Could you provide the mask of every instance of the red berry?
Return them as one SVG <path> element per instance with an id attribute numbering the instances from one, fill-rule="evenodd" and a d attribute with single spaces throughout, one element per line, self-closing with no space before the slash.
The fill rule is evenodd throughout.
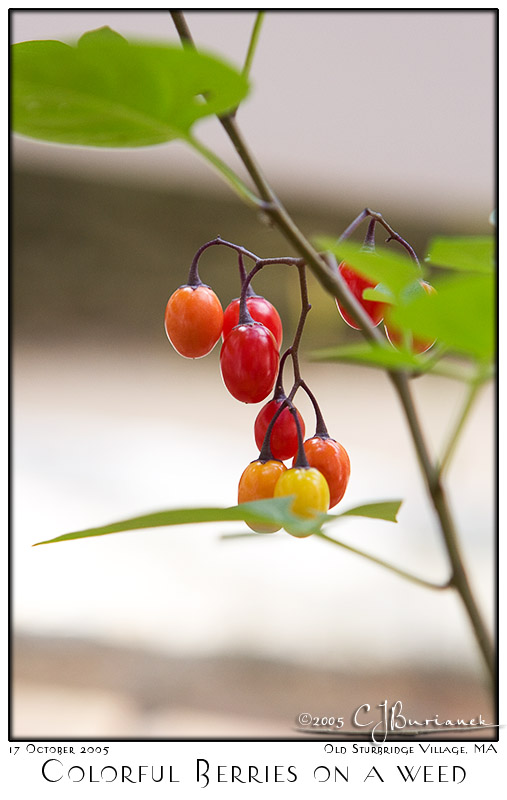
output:
<path id="1" fill-rule="evenodd" d="M 233 328 L 226 338 L 222 346 L 220 357 L 220 363 L 223 380 L 230 393 L 237 399 L 246 403 L 256 403 L 265 399 L 273 388 L 277 376 L 279 361 L 279 354 L 277 344 L 270 330 L 260 323 L 247 323 Z"/>
<path id="2" fill-rule="evenodd" d="M 278 345 L 278 350 L 281 347 L 283 335 L 282 323 L 279 315 L 276 309 L 266 298 L 259 296 L 252 296 L 247 298 L 246 302 L 248 311 L 254 320 L 263 324 L 271 331 Z M 236 297 L 227 307 L 224 312 L 223 330 L 222 334 L 224 341 L 228 334 L 239 322 L 239 308 L 240 300 Z"/>
<path id="3" fill-rule="evenodd" d="M 207 355 L 213 348 L 220 337 L 223 321 L 223 312 L 219 299 L 210 287 L 203 285 L 194 286 L 186 285 L 178 288 L 172 295 L 167 304 L 165 312 L 165 329 L 168 337 L 176 351 L 184 357 L 196 359 Z"/>
<path id="4" fill-rule="evenodd" d="M 414 336 L 411 330 L 404 332 L 397 328 L 391 323 L 386 321 L 384 326 L 387 337 L 394 347 L 399 348 L 406 346 L 414 353 L 419 354 L 425 352 L 433 346 L 435 340 L 425 340 Z M 418 280 L 406 288 L 402 294 L 402 301 L 409 302 L 413 298 L 421 294 L 422 289 L 429 295 L 436 294 L 435 288 L 425 281 Z"/>
<path id="5" fill-rule="evenodd" d="M 285 407 L 278 417 L 272 429 L 270 439 L 270 446 L 273 457 L 282 461 L 292 458 L 297 452 L 298 446 L 298 434 L 295 420 L 289 408 Z M 284 401 L 273 399 L 266 404 L 259 412 L 255 421 L 254 431 L 257 447 L 261 450 L 268 427 L 275 413 Z M 303 438 L 305 433 L 304 421 L 299 412 L 297 412 Z"/>
<path id="6" fill-rule="evenodd" d="M 304 449 L 309 464 L 323 474 L 328 484 L 330 492 L 330 508 L 336 505 L 342 498 L 346 490 L 350 475 L 350 460 L 344 447 L 333 439 L 315 436 L 304 442 Z"/>
<path id="7" fill-rule="evenodd" d="M 377 326 L 382 320 L 384 315 L 385 305 L 383 302 L 362 299 L 363 291 L 367 288 L 374 288 L 376 284 L 360 274 L 354 269 L 346 264 L 345 262 L 341 262 L 338 268 L 349 289 L 364 309 L 372 321 L 373 325 Z M 339 312 L 346 323 L 351 327 L 357 330 L 361 329 L 357 324 L 336 299 Z"/>

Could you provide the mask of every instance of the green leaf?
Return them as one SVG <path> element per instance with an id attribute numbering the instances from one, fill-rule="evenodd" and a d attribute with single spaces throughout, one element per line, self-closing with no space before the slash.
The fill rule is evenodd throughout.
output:
<path id="1" fill-rule="evenodd" d="M 87 32 L 81 36 L 78 42 L 78 47 L 86 46 L 89 44 L 94 45 L 103 43 L 107 45 L 110 41 L 128 43 L 126 39 L 118 33 L 107 26 L 102 26 L 104 27 Z"/>
<path id="2" fill-rule="evenodd" d="M 402 504 L 402 500 L 393 500 L 361 505 L 347 510 L 338 514 L 330 514 L 323 516 L 320 520 L 320 526 L 327 524 L 334 523 L 347 516 L 357 516 L 386 521 L 397 523 L 397 514 Z M 266 535 L 256 533 L 244 532 L 239 533 L 224 534 L 219 538 L 224 539 L 253 538 Z"/>
<path id="3" fill-rule="evenodd" d="M 216 58 L 190 49 L 152 43 L 129 43 L 113 31 L 104 28 L 83 34 L 76 48 L 54 41 L 33 41 L 12 45 L 12 114 L 14 131 L 26 136 L 65 144 L 104 147 L 139 147 L 187 137 L 193 124 L 202 117 L 225 113 L 235 108 L 248 92 L 248 82 L 239 72 Z"/>
<path id="4" fill-rule="evenodd" d="M 386 288 L 380 284 L 372 288 L 364 289 L 362 295 L 363 299 L 386 303 L 389 304 L 393 304 L 394 300 L 392 293 Z"/>
<path id="5" fill-rule="evenodd" d="M 437 293 L 429 294 L 422 292 L 412 296 L 406 304 L 391 309 L 388 320 L 398 327 L 413 331 L 415 336 L 430 340 L 435 339 L 450 350 L 483 361 L 490 361 L 495 355 L 495 288 L 493 276 L 484 274 L 451 276 L 434 283 Z"/>
<path id="6" fill-rule="evenodd" d="M 398 351 L 393 348 L 389 349 L 365 343 L 360 344 L 326 348 L 312 353 L 312 360 L 351 363 L 373 368 L 392 371 L 403 370 L 416 375 L 421 374 L 426 374 L 443 377 L 467 383 L 472 382 L 478 382 L 482 383 L 493 378 L 494 372 L 493 368 L 479 370 L 473 365 L 448 359 L 442 359 L 438 344 L 434 346 L 428 354 L 414 355 L 406 350 Z"/>
<path id="7" fill-rule="evenodd" d="M 33 546 L 105 535 L 133 530 L 138 530 L 158 527 L 209 522 L 224 522 L 241 520 L 256 524 L 264 524 L 275 523 L 287 529 L 295 536 L 307 536 L 320 528 L 324 522 L 336 520 L 336 516 L 355 515 L 374 517 L 381 519 L 391 519 L 392 510 L 386 508 L 392 506 L 392 502 L 361 506 L 338 515 L 320 514 L 311 519 L 303 519 L 291 513 L 292 496 L 255 501 L 227 508 L 193 508 L 173 509 L 149 514 L 128 519 L 102 526 L 69 533 L 52 539 L 39 542 Z M 268 534 L 254 534 L 264 536 Z"/>
<path id="8" fill-rule="evenodd" d="M 315 527 L 315 519 L 309 520 L 304 520 L 292 514 L 290 508 L 292 501 L 292 497 L 284 497 L 268 500 L 262 500 L 246 503 L 228 508 L 217 508 L 211 507 L 173 509 L 144 515 L 97 527 L 69 533 L 52 539 L 36 543 L 37 545 L 105 535 L 114 533 L 166 526 L 212 522 L 242 521 L 260 524 L 278 523 L 282 526 L 291 525 L 299 532 L 305 532 Z"/>
<path id="9" fill-rule="evenodd" d="M 421 277 L 420 270 L 412 260 L 399 254 L 388 248 L 376 247 L 374 254 L 363 250 L 361 245 L 347 241 L 342 242 L 326 237 L 320 237 L 315 241 L 320 250 L 332 252 L 339 261 L 344 260 L 361 274 L 373 281 L 384 284 L 383 291 L 392 292 L 396 298 L 405 286 Z"/>
<path id="10" fill-rule="evenodd" d="M 358 506 L 347 510 L 336 517 L 352 516 L 358 516 L 393 522 L 397 523 L 397 515 L 402 503 L 401 499 L 400 500 L 386 501 Z"/>
<path id="11" fill-rule="evenodd" d="M 375 344 L 361 343 L 357 344 L 325 348 L 314 352 L 311 356 L 313 360 L 328 361 L 336 361 L 353 363 L 385 369 L 394 370 L 425 371 L 431 368 L 432 360 L 421 356 L 414 355 L 406 351 L 399 351 L 390 346 L 383 347 Z"/>
<path id="12" fill-rule="evenodd" d="M 425 259 L 426 262 L 443 267 L 464 271 L 491 273 L 494 268 L 495 258 L 495 240 L 493 236 L 463 236 L 461 237 L 435 237 L 431 242 L 428 249 L 428 255 Z"/>

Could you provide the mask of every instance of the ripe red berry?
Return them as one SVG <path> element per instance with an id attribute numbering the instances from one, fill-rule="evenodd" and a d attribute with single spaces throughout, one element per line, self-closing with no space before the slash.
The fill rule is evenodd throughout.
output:
<path id="1" fill-rule="evenodd" d="M 255 295 L 247 298 L 246 303 L 248 311 L 254 320 L 263 324 L 271 331 L 277 343 L 278 349 L 281 347 L 283 335 L 282 323 L 279 315 L 275 307 L 265 298 L 261 296 Z M 223 330 L 222 335 L 224 340 L 233 327 L 237 326 L 239 322 L 239 310 L 240 300 L 236 297 L 227 307 L 224 312 Z"/>
<path id="2" fill-rule="evenodd" d="M 338 268 L 340 273 L 351 292 L 359 302 L 366 312 L 372 321 L 373 325 L 377 326 L 383 319 L 385 308 L 385 304 L 381 302 L 362 299 L 363 291 L 367 288 L 374 288 L 376 284 L 360 274 L 354 269 L 342 261 Z M 340 304 L 338 300 L 336 300 L 339 312 L 346 323 L 351 327 L 357 330 L 360 329 L 356 322 Z"/>
<path id="3" fill-rule="evenodd" d="M 172 295 L 167 304 L 165 312 L 165 329 L 168 337 L 176 351 L 184 357 L 196 359 L 207 355 L 214 347 L 221 335 L 223 320 L 223 311 L 219 299 L 210 287 L 202 284 L 195 286 L 187 285 L 179 287 Z"/>
<path id="4" fill-rule="evenodd" d="M 260 323 L 246 323 L 233 328 L 223 342 L 220 357 L 220 363 L 223 380 L 230 393 L 237 399 L 246 403 L 256 403 L 265 399 L 273 388 L 277 376 L 279 361 L 279 354 L 277 344 L 270 330 Z"/>
<path id="5" fill-rule="evenodd" d="M 304 450 L 309 464 L 323 474 L 328 484 L 330 492 L 330 508 L 334 507 L 342 498 L 346 490 L 350 475 L 350 462 L 349 457 L 344 447 L 333 439 L 315 436 L 304 442 Z"/>
<path id="6" fill-rule="evenodd" d="M 285 407 L 281 412 L 273 426 L 270 438 L 270 446 L 273 457 L 282 461 L 292 458 L 296 454 L 298 447 L 298 434 L 295 420 L 289 408 Z M 261 450 L 268 427 L 274 415 L 283 402 L 282 399 L 272 399 L 259 412 L 255 421 L 254 429 L 255 439 L 258 448 Z M 297 410 L 298 419 L 300 424 L 303 438 L 305 433 L 305 423 Z"/>
<path id="7" fill-rule="evenodd" d="M 414 353 L 419 354 L 425 352 L 433 346 L 435 340 L 428 340 L 422 339 L 413 335 L 412 331 L 402 331 L 394 326 L 390 321 L 386 321 L 384 326 L 387 337 L 393 346 L 397 348 L 406 347 Z M 400 301 L 409 303 L 414 298 L 424 292 L 429 295 L 437 294 L 435 288 L 425 281 L 419 280 L 409 285 L 403 292 Z"/>

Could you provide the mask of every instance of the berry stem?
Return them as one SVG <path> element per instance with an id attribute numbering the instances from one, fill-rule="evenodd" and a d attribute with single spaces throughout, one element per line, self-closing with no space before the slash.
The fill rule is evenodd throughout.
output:
<path id="1" fill-rule="evenodd" d="M 283 264 L 291 266 L 295 265 L 299 267 L 302 263 L 302 259 L 287 257 L 278 257 L 280 258 L 257 259 L 255 264 L 250 271 L 243 282 L 240 298 L 239 324 L 248 324 L 254 322 L 248 310 L 246 302 L 247 294 L 249 291 L 252 279 L 264 266 L 279 264 Z"/>
<path id="2" fill-rule="evenodd" d="M 306 274 L 306 268 L 303 261 L 298 266 L 300 284 L 301 302 L 301 311 L 299 320 L 293 342 L 290 349 L 293 365 L 295 383 L 301 381 L 299 361 L 299 347 L 303 331 L 307 316 L 311 308 L 308 297 L 307 281 Z"/>
<path id="3" fill-rule="evenodd" d="M 271 434 L 274 426 L 281 413 L 288 405 L 290 401 L 284 395 L 283 401 L 273 416 L 267 428 L 260 453 L 258 459 L 260 461 L 274 460 L 273 459 L 270 442 L 271 440 Z"/>
<path id="4" fill-rule="evenodd" d="M 189 272 L 188 279 L 188 285 L 195 286 L 202 285 L 198 270 L 198 263 L 201 256 L 204 251 L 213 246 L 220 245 L 225 246 L 234 250 L 241 256 L 245 256 L 251 259 L 255 262 L 259 262 L 259 258 L 253 253 L 245 248 L 223 239 L 219 235 L 216 238 L 205 243 L 198 249 L 192 261 Z"/>
<path id="5" fill-rule="evenodd" d="M 408 242 L 395 231 L 387 222 L 384 218 L 381 213 L 373 211 L 369 208 L 365 208 L 353 221 L 346 229 L 339 238 L 338 241 L 342 241 L 348 238 L 367 217 L 371 217 L 373 221 L 377 222 L 383 226 L 389 235 L 386 242 L 395 240 L 405 248 L 416 265 L 421 271 L 420 263 L 414 250 Z"/>
<path id="6" fill-rule="evenodd" d="M 275 386 L 273 399 L 276 400 L 282 399 L 285 395 L 283 383 L 283 370 L 287 359 L 289 355 L 291 355 L 292 350 L 292 346 L 285 350 L 280 359 L 279 368 L 277 379 Z"/>
<path id="7" fill-rule="evenodd" d="M 369 223 L 367 233 L 365 237 L 362 249 L 364 251 L 371 252 L 375 252 L 375 227 L 377 220 L 372 218 Z"/>
<path id="8" fill-rule="evenodd" d="M 300 386 L 308 396 L 313 406 L 316 417 L 316 427 L 315 436 L 324 439 L 332 438 L 330 436 L 321 411 L 315 396 L 304 381 L 301 381 Z"/>
<path id="9" fill-rule="evenodd" d="M 243 258 L 243 254 L 238 252 L 238 261 L 240 276 L 241 284 L 241 288 L 247 277 L 246 269 L 245 268 Z M 246 294 L 248 298 L 249 297 L 257 296 L 250 282 L 249 282 Z"/>
<path id="10" fill-rule="evenodd" d="M 295 468 L 309 468 L 310 466 L 305 453 L 302 432 L 300 424 L 296 410 L 292 403 L 289 400 L 288 404 L 296 425 L 298 440 L 298 449 L 294 465 Z"/>

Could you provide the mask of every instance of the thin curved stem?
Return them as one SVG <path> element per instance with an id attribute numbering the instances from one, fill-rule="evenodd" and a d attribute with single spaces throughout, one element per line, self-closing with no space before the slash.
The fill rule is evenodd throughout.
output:
<path id="1" fill-rule="evenodd" d="M 228 247 L 238 253 L 239 257 L 245 256 L 250 258 L 256 262 L 259 260 L 255 254 L 245 248 L 223 239 L 219 236 L 214 239 L 207 242 L 198 249 L 193 258 L 190 268 L 188 278 L 188 285 L 198 285 L 202 283 L 198 269 L 200 256 L 210 247 L 219 245 Z"/>
<path id="2" fill-rule="evenodd" d="M 313 406 L 316 418 L 316 427 L 315 436 L 324 439 L 329 439 L 330 437 L 320 408 L 317 399 L 304 380 L 302 380 L 299 385 L 305 392 L 309 398 Z"/>
<path id="3" fill-rule="evenodd" d="M 299 362 L 299 347 L 304 327 L 308 313 L 311 309 L 311 305 L 309 302 L 306 275 L 306 268 L 303 262 L 298 267 L 300 283 L 301 301 L 301 312 L 291 349 L 291 355 L 293 364 L 294 376 L 294 382 L 301 382 L 301 376 Z"/>
<path id="4" fill-rule="evenodd" d="M 398 242 L 405 248 L 416 265 L 420 270 L 420 262 L 414 250 L 409 243 L 388 224 L 381 213 L 376 212 L 369 208 L 365 208 L 352 222 L 340 236 L 338 241 L 342 241 L 348 238 L 365 219 L 369 217 L 382 225 L 389 235 L 387 241 L 393 240 Z"/>
<path id="5" fill-rule="evenodd" d="M 321 530 L 313 534 L 318 537 L 364 558 L 386 569 L 411 582 L 429 589 L 440 591 L 448 589 L 451 585 L 450 580 L 443 584 L 435 583 L 419 577 L 377 557 L 346 544 L 326 535 Z"/>
<path id="6" fill-rule="evenodd" d="M 254 56 L 257 46 L 262 25 L 265 15 L 265 11 L 258 11 L 256 15 L 244 64 L 242 72 L 243 76 L 248 77 L 250 72 Z"/>
<path id="7" fill-rule="evenodd" d="M 257 209 L 265 207 L 259 198 L 255 195 L 229 166 L 213 152 L 193 136 L 188 134 L 185 141 L 216 169 L 238 196 L 248 205 Z"/>
<path id="8" fill-rule="evenodd" d="M 447 467 L 454 453 L 459 437 L 474 404 L 482 384 L 477 381 L 473 381 L 468 386 L 468 390 L 461 411 L 456 420 L 455 426 L 450 435 L 438 464 L 438 473 L 440 477 L 443 474 Z"/>

